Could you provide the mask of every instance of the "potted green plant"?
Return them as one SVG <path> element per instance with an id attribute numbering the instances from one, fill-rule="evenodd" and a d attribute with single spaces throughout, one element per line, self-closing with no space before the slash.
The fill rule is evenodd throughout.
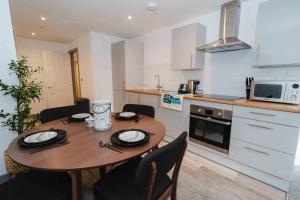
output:
<path id="1" fill-rule="evenodd" d="M 16 106 L 14 112 L 10 112 L 0 109 L 0 117 L 4 119 L 1 123 L 2 127 L 3 126 L 9 127 L 9 130 L 18 134 L 20 134 L 26 131 L 35 126 L 35 125 L 39 120 L 39 114 L 31 114 L 31 103 L 41 100 L 42 90 L 42 83 L 34 79 L 34 74 L 40 72 L 40 67 L 35 68 L 29 65 L 25 57 L 20 58 L 22 59 L 16 61 L 12 60 L 9 64 L 9 71 L 16 76 L 18 80 L 17 84 L 10 85 L 6 84 L 0 79 L 0 90 L 4 95 L 8 95 L 12 97 L 16 102 Z M 23 168 L 17 165 L 14 167 L 12 160 L 11 161 L 5 151 L 5 157 L 6 165 L 8 172 L 14 174 L 20 171 Z"/>

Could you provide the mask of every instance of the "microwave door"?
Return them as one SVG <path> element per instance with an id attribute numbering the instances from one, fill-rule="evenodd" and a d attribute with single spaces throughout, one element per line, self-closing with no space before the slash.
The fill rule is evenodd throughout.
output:
<path id="1" fill-rule="evenodd" d="M 254 87 L 251 94 L 251 98 L 257 100 L 267 101 L 278 102 L 283 102 L 284 100 L 284 99 L 286 88 L 285 84 L 278 84 L 274 83 L 274 84 L 261 83 L 257 83 L 252 87 Z"/>

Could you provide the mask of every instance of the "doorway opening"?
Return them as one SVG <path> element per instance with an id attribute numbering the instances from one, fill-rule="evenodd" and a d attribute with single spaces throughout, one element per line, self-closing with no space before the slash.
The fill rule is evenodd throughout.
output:
<path id="1" fill-rule="evenodd" d="M 72 79 L 73 85 L 73 89 L 74 101 L 77 101 L 75 100 L 81 97 L 80 77 L 79 66 L 78 49 L 76 48 L 69 51 L 71 63 Z"/>

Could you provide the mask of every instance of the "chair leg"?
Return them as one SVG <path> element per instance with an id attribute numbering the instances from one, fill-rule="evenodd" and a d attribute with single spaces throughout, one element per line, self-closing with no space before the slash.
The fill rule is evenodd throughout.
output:
<path id="1" fill-rule="evenodd" d="M 171 200 L 176 200 L 177 196 L 177 184 L 176 184 L 174 185 L 173 186 L 171 196 Z"/>

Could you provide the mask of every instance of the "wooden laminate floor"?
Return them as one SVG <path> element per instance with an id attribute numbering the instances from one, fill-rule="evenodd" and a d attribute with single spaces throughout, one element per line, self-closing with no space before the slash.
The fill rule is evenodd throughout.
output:
<path id="1" fill-rule="evenodd" d="M 180 172 L 178 186 L 178 200 L 286 200 L 286 194 L 279 190 L 261 182 L 244 175 L 213 162 L 187 151 L 184 158 Z M 91 186 L 94 178 L 96 178 L 97 170 L 93 172 L 89 172 L 85 174 L 85 181 L 86 185 Z M 93 198 L 91 192 L 86 192 L 86 199 L 92 200 Z M 167 143 L 162 143 L 163 145 Z"/>
<path id="2" fill-rule="evenodd" d="M 244 175 L 213 162 L 192 153 L 186 152 L 179 177 L 178 188 L 178 199 L 181 200 L 286 200 L 286 193 L 261 182 Z"/>

